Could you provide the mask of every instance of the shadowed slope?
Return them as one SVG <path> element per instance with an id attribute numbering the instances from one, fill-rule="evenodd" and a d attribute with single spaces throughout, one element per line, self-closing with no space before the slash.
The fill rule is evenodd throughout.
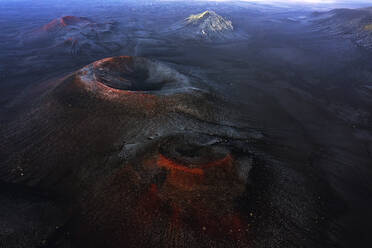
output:
<path id="1" fill-rule="evenodd" d="M 372 8 L 364 8 L 360 9 L 336 9 L 328 12 L 322 13 L 313 13 L 315 24 L 320 28 L 336 35 L 339 35 L 346 38 L 351 40 L 357 44 L 368 49 L 372 49 Z"/>

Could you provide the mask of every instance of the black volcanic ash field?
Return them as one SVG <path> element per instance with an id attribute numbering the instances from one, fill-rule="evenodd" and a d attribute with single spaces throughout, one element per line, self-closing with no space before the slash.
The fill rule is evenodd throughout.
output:
<path id="1" fill-rule="evenodd" d="M 204 247 L 365 247 L 370 241 L 372 199 L 371 168 L 372 153 L 371 112 L 372 107 L 371 12 L 369 8 L 355 10 L 345 9 L 320 12 L 305 8 L 285 8 L 245 3 L 108 3 L 47 3 L 0 3 L 0 128 L 0 247 L 56 247 L 60 248 L 95 247 L 181 247 L 185 248 Z"/>

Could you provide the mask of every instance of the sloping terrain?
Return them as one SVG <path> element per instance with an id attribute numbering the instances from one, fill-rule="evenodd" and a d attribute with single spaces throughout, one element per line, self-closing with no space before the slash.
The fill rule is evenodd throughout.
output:
<path id="1" fill-rule="evenodd" d="M 0 234 L 7 238 L 0 240 L 12 245 L 22 238 L 22 244 L 33 248 L 39 239 L 40 247 L 108 247 L 112 248 L 129 247 L 248 247 L 255 244 L 257 237 L 262 237 L 270 246 L 277 242 L 289 229 L 295 231 L 297 223 L 310 230 L 315 230 L 312 218 L 319 207 L 315 195 L 306 183 L 299 189 L 288 179 L 293 175 L 298 180 L 304 180 L 303 176 L 271 156 L 268 146 L 272 141 L 258 130 L 237 126 L 235 121 L 240 115 L 238 110 L 212 92 L 200 79 L 180 72 L 171 66 L 155 60 L 140 57 L 120 56 L 97 61 L 53 83 L 34 104 L 31 110 L 1 129 L 0 182 L 7 186 L 7 192 L 19 192 L 21 201 L 28 190 L 41 193 L 40 204 L 32 200 L 25 203 L 31 205 L 30 210 L 14 209 L 21 214 L 29 214 L 35 217 L 24 224 L 24 218 L 18 217 L 20 224 L 12 225 L 13 229 L 0 229 Z M 40 215 L 38 204 L 48 214 L 53 214 L 60 208 L 64 209 L 55 219 L 45 220 Z M 267 240 L 267 233 L 263 229 L 281 234 Z M 304 197 L 294 196 L 299 190 Z M 14 211 L 9 207 L 3 207 L 4 211 Z M 300 240 L 307 238 L 296 232 Z M 4 198 L 5 203 L 14 202 Z"/>
<path id="2" fill-rule="evenodd" d="M 2 130 L 2 149 L 0 176 L 2 183 L 17 186 L 22 193 L 26 188 L 37 189 L 61 197 L 69 210 L 51 225 L 61 226 L 61 230 L 37 229 L 44 220 L 30 219 L 30 224 L 39 232 L 37 237 L 42 245 L 56 245 L 55 242 L 63 242 L 66 237 L 58 235 L 67 228 L 77 246 L 106 247 L 132 247 L 165 246 L 173 241 L 177 247 L 187 242 L 190 247 L 205 247 L 213 242 L 218 247 L 229 247 L 222 244 L 239 242 L 239 247 L 246 247 L 249 235 L 247 216 L 235 207 L 236 201 L 244 192 L 253 158 L 235 139 L 248 139 L 247 133 L 239 133 L 232 128 L 225 128 L 221 113 L 221 103 L 207 91 L 198 88 L 195 80 L 160 62 L 143 58 L 122 56 L 96 61 L 56 83 L 35 105 L 29 114 Z M 14 244 L 21 238 L 25 246 L 34 246 L 35 239 L 21 224 L 10 231 L 0 230 L 0 234 L 6 236 L 5 243 Z M 39 215 L 32 204 L 31 213 Z M 223 209 L 218 208 L 219 204 L 226 204 Z M 14 190 L 10 185 L 8 191 Z"/>
<path id="3" fill-rule="evenodd" d="M 360 9 L 337 9 L 326 12 L 321 13 L 317 12 L 313 14 L 313 20 L 317 27 L 323 30 L 332 34 L 344 37 L 351 40 L 360 46 L 370 49 L 372 49 L 372 8 L 364 8 Z"/>

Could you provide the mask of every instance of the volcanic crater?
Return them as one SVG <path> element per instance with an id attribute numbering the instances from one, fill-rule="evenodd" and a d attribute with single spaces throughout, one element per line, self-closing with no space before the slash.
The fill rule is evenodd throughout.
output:
<path id="1" fill-rule="evenodd" d="M 117 90 L 121 90 L 131 92 L 162 93 L 171 92 L 184 88 L 189 85 L 189 79 L 184 75 L 169 67 L 162 63 L 150 59 L 139 57 L 121 56 L 119 57 L 108 58 L 96 62 L 82 69 L 78 74 L 81 81 L 88 85 L 92 86 L 92 84 L 104 85 Z"/>

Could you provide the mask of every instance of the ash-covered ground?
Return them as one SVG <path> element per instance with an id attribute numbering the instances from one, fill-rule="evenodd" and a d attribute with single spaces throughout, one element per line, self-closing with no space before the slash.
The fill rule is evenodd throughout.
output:
<path id="1" fill-rule="evenodd" d="M 370 8 L 332 10 L 238 2 L 119 2 L 55 1 L 51 3 L 28 1 L 4 1 L 0 6 L 0 247 L 57 247 L 62 248 L 101 247 L 365 247 L 371 242 L 372 216 L 372 100 L 372 13 Z"/>

